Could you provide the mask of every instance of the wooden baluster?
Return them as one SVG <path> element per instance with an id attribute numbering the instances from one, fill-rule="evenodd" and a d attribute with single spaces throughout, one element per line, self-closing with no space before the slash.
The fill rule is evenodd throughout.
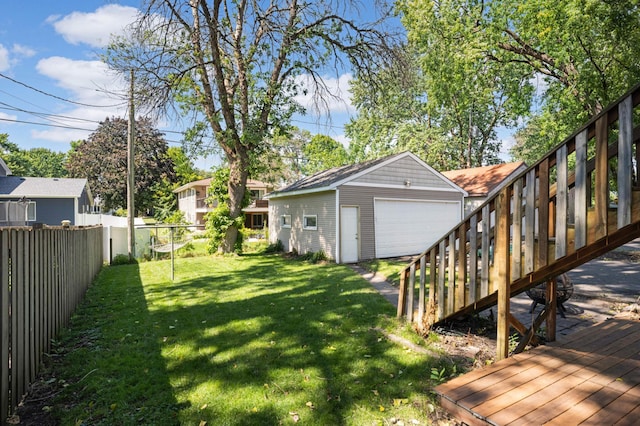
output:
<path id="1" fill-rule="evenodd" d="M 415 287 L 415 271 L 416 267 L 415 262 L 412 262 L 410 266 L 409 273 L 409 282 L 407 294 L 407 302 L 406 315 L 407 321 L 412 322 L 414 315 L 414 305 L 415 299 L 414 295 Z"/>
<path id="2" fill-rule="evenodd" d="M 587 197 L 588 191 L 586 166 L 587 168 L 587 128 L 576 136 L 576 155 L 575 178 L 575 248 L 576 250 L 585 246 L 587 242 Z"/>
<path id="3" fill-rule="evenodd" d="M 511 275 L 511 279 L 514 280 L 521 277 L 522 271 L 522 195 L 523 183 L 522 179 L 519 179 L 513 183 L 513 231 L 511 247 L 512 256 Z"/>
<path id="4" fill-rule="evenodd" d="M 488 204 L 482 208 L 482 224 L 481 247 L 481 275 L 480 298 L 487 296 L 489 293 L 489 278 L 491 250 L 490 243 L 491 221 L 490 205 Z"/>
<path id="5" fill-rule="evenodd" d="M 618 105 L 619 111 L 618 164 L 617 178 L 618 184 L 618 199 L 617 224 L 618 230 L 631 223 L 631 215 L 632 195 L 631 191 L 633 166 L 632 161 L 633 118 L 633 111 L 632 98 L 630 95 Z"/>
<path id="6" fill-rule="evenodd" d="M 548 227 L 549 223 L 549 159 L 545 158 L 539 165 L 538 178 L 539 185 L 538 206 L 538 260 L 537 267 L 539 268 L 548 265 L 549 229 Z"/>
<path id="7" fill-rule="evenodd" d="M 450 314 L 456 311 L 456 305 L 457 307 L 456 298 L 456 270 L 455 266 L 456 262 L 455 231 L 454 230 L 449 236 L 448 249 L 448 284 L 447 288 L 448 292 L 447 298 L 448 306 L 448 311 Z"/>
<path id="8" fill-rule="evenodd" d="M 469 303 L 473 303 L 478 300 L 477 294 L 478 280 L 478 219 L 476 213 L 470 218 L 469 241 Z"/>
<path id="9" fill-rule="evenodd" d="M 609 197 L 608 166 L 608 115 L 606 113 L 596 121 L 596 138 L 595 191 L 595 213 L 596 211 L 595 223 L 589 225 L 595 230 L 595 241 L 599 240 L 607 235 L 607 225 L 608 219 Z"/>
<path id="10" fill-rule="evenodd" d="M 466 305 L 465 297 L 466 293 L 467 271 L 466 235 L 466 221 L 460 224 L 458 231 L 458 241 L 457 254 L 458 264 L 456 286 L 456 309 L 460 309 Z"/>
<path id="11" fill-rule="evenodd" d="M 556 211 L 555 220 L 556 224 L 555 229 L 555 260 L 567 255 L 567 230 L 568 208 L 568 175 L 567 152 L 567 145 L 562 145 L 556 153 L 556 169 L 557 173 L 556 192 Z"/>
<path id="12" fill-rule="evenodd" d="M 426 277 L 426 273 L 425 269 L 426 265 L 426 255 L 422 255 L 420 258 L 420 273 L 419 292 L 418 315 L 417 321 L 420 326 L 424 323 L 425 303 L 425 295 Z"/>
<path id="13" fill-rule="evenodd" d="M 445 241 L 444 239 L 439 242 L 438 271 L 438 291 L 437 289 L 438 318 L 440 319 L 444 318 L 445 314 L 445 280 L 446 258 L 446 252 Z"/>
<path id="14" fill-rule="evenodd" d="M 524 273 L 527 274 L 533 272 L 535 265 L 535 235 L 536 213 L 536 169 L 531 169 L 526 176 L 526 195 L 525 218 L 525 268 Z"/>

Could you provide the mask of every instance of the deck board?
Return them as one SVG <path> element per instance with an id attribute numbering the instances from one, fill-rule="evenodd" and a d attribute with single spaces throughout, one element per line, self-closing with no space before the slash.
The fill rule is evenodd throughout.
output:
<path id="1" fill-rule="evenodd" d="M 630 318 L 620 317 L 608 320 L 568 336 L 561 341 L 538 347 L 459 377 L 439 386 L 435 390 L 440 397 L 442 406 L 460 420 L 468 424 L 526 425 L 535 424 L 580 425 L 600 424 L 637 424 L 640 413 L 640 321 Z"/>

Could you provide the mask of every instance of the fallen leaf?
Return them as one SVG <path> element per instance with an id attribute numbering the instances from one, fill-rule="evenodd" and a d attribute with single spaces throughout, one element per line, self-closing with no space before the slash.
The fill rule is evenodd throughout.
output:
<path id="1" fill-rule="evenodd" d="M 207 422 L 203 420 L 202 419 L 199 423 L 199 426 L 206 426 L 207 424 Z"/>
<path id="2" fill-rule="evenodd" d="M 204 403 L 206 404 L 203 404 L 200 408 L 200 410 L 203 410 L 207 408 L 208 404 Z"/>
<path id="3" fill-rule="evenodd" d="M 374 395 L 378 396 L 379 394 L 379 392 L 375 389 L 371 391 L 375 394 Z"/>
<path id="4" fill-rule="evenodd" d="M 308 401 L 305 405 L 309 408 L 313 410 L 314 408 L 315 410 L 315 408 L 314 404 L 310 401 Z"/>
<path id="5" fill-rule="evenodd" d="M 403 404 L 408 404 L 408 398 L 397 398 L 393 400 L 393 404 L 396 408 L 397 407 Z"/>

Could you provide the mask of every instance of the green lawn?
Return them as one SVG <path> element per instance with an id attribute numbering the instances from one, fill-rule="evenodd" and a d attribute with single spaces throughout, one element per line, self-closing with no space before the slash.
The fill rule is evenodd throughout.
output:
<path id="1" fill-rule="evenodd" d="M 361 266 L 371 272 L 382 275 L 387 281 L 395 286 L 399 286 L 400 282 L 400 272 L 407 266 L 408 262 L 407 261 L 403 261 L 384 259 L 375 259 L 371 260 L 359 262 Z"/>
<path id="2" fill-rule="evenodd" d="M 395 309 L 345 265 L 313 264 L 276 255 L 247 255 L 243 256 L 177 258 L 174 283 L 170 281 L 170 261 L 106 267 L 88 291 L 86 299 L 52 353 L 49 381 L 60 389 L 54 402 L 46 408 L 65 425 L 96 424 L 272 425 L 281 424 L 328 425 L 387 425 L 394 419 L 409 424 L 428 424 L 428 413 L 433 409 L 432 374 L 447 365 L 437 358 L 412 351 L 385 338 L 376 328 L 426 344 L 395 319 Z"/>

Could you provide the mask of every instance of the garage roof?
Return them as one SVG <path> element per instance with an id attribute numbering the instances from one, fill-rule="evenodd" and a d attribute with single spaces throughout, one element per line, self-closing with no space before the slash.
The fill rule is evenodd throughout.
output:
<path id="1" fill-rule="evenodd" d="M 436 174 L 439 174 L 452 188 L 458 191 L 464 192 L 464 190 L 451 181 L 434 170 L 413 154 L 409 152 L 403 152 L 398 154 L 393 154 L 380 158 L 360 163 L 336 167 L 323 171 L 302 179 L 294 183 L 279 190 L 270 193 L 264 198 L 276 198 L 282 196 L 294 195 L 335 189 L 339 186 L 344 184 L 385 165 L 392 162 L 405 157 L 411 157 Z"/>

